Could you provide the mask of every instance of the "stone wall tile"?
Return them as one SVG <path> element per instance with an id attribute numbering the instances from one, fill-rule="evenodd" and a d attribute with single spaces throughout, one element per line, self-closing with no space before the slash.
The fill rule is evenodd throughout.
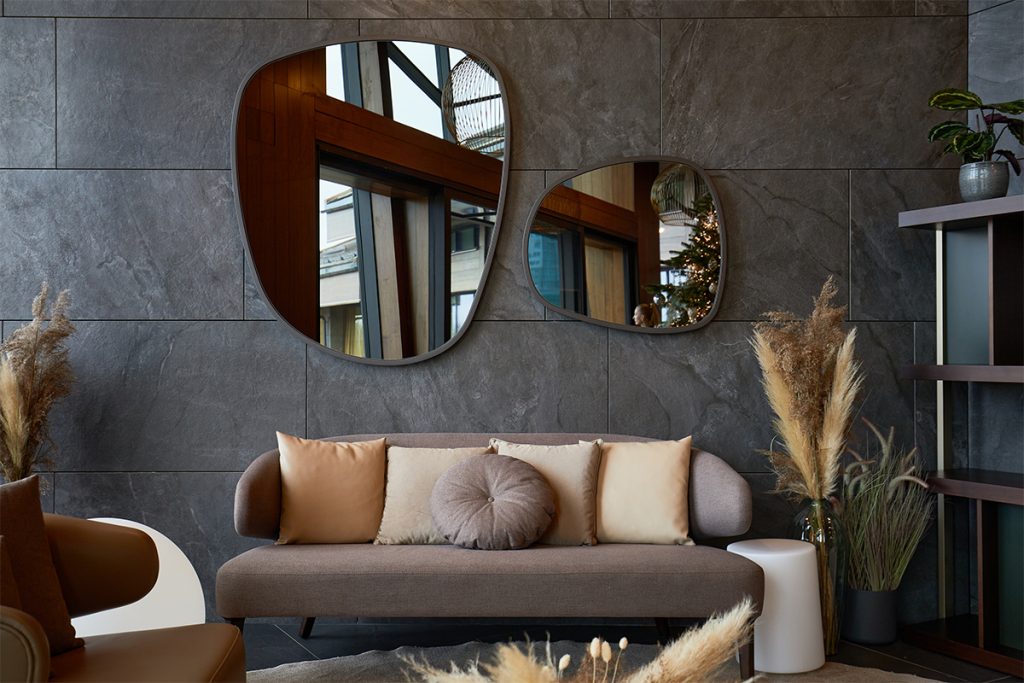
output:
<path id="1" fill-rule="evenodd" d="M 850 248 L 850 317 L 854 320 L 926 321 L 935 319 L 935 232 L 931 230 L 898 228 L 898 212 L 953 203 L 958 200 L 956 171 L 851 171 Z"/>
<path id="2" fill-rule="evenodd" d="M 277 322 L 238 322 L 79 322 L 70 343 L 70 359 L 77 381 L 72 394 L 57 404 L 52 413 L 52 435 L 57 448 L 54 458 L 58 470 L 174 471 L 241 470 L 258 454 L 276 447 L 275 430 L 304 435 L 304 343 Z"/>
<path id="3" fill-rule="evenodd" d="M 726 279 L 718 320 L 756 320 L 768 310 L 789 310 L 804 316 L 829 275 L 834 275 L 840 290 L 837 300 L 844 304 L 847 300 L 847 277 L 849 261 L 849 193 L 847 172 L 779 171 L 712 172 L 712 179 L 721 197 L 726 235 Z"/>
<path id="4" fill-rule="evenodd" d="M 609 428 L 610 432 L 662 438 L 680 438 L 692 434 L 696 445 L 720 457 L 740 472 L 764 472 L 768 463 L 756 450 L 769 447 L 772 439 L 770 410 L 759 386 L 759 372 L 755 356 L 747 340 L 750 334 L 750 324 L 714 322 L 696 331 L 671 335 L 652 335 L 620 331 L 609 331 Z"/>
<path id="5" fill-rule="evenodd" d="M 154 168 L 229 169 L 233 106 L 248 74 L 273 59 L 332 41 L 343 41 L 357 37 L 357 21 L 114 19 L 62 19 L 58 21 L 58 81 L 57 86 L 58 166 L 76 168 Z"/>
<path id="6" fill-rule="evenodd" d="M 414 18 L 437 19 L 447 18 L 464 19 L 523 18 L 600 18 L 608 16 L 608 0 L 309 0 L 310 18 Z"/>
<path id="7" fill-rule="evenodd" d="M 311 438 L 352 433 L 431 432 L 604 431 L 607 427 L 607 331 L 585 323 L 495 322 L 481 320 L 474 323 L 460 342 L 441 356 L 411 366 L 385 367 L 356 364 L 310 348 L 308 363 L 308 430 Z"/>
<path id="8" fill-rule="evenodd" d="M 4 11 L 10 16 L 103 17 L 180 18 L 208 17 L 213 18 L 307 18 L 306 0 L 5 0 Z"/>
<path id="9" fill-rule="evenodd" d="M 964 17 L 893 20 L 882 18 L 774 19 L 767 31 L 765 20 L 663 20 L 663 34 L 674 38 L 662 43 L 663 152 L 689 158 L 706 168 L 915 168 L 954 165 L 925 135 L 931 125 L 945 119 L 945 113 L 929 109 L 927 99 L 934 90 L 966 84 Z"/>
<path id="10" fill-rule="evenodd" d="M 55 90 L 54 21 L 49 19 L 6 19 L 0 19 L 0 167 L 13 168 L 52 168 L 55 164 Z"/>
<path id="11" fill-rule="evenodd" d="M 905 16 L 914 14 L 914 0 L 611 0 L 611 16 L 616 17 L 703 18 L 771 18 L 794 17 L 893 16 Z"/>
<path id="12" fill-rule="evenodd" d="M 229 175 L 225 172 L 139 171 L 48 171 L 0 171 L 0 261 L 3 285 L 0 289 L 0 317 L 27 318 L 41 281 L 48 280 L 52 288 L 71 290 L 73 317 L 95 319 L 240 319 L 242 315 L 242 241 L 234 220 Z"/>

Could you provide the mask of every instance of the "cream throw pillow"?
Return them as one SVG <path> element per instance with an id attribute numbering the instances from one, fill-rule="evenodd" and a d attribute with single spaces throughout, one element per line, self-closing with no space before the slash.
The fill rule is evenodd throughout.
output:
<path id="1" fill-rule="evenodd" d="M 446 540 L 434 527 L 431 515 L 430 499 L 435 484 L 440 476 L 453 465 L 470 457 L 492 453 L 489 447 L 439 448 L 415 448 L 391 446 L 387 449 L 387 479 L 383 517 L 374 542 L 378 544 L 446 544 Z"/>
<path id="2" fill-rule="evenodd" d="M 694 544 L 688 534 L 688 487 L 691 447 L 691 436 L 678 441 L 632 442 L 599 442 L 602 454 L 597 497 L 597 540 L 602 543 Z"/>
<path id="3" fill-rule="evenodd" d="M 360 543 L 372 541 L 380 525 L 383 507 L 385 475 L 385 438 L 363 442 L 334 442 L 303 439 L 278 432 L 282 489 L 282 502 L 279 544 L 300 543 Z"/>
<path id="4" fill-rule="evenodd" d="M 551 525 L 538 542 L 553 545 L 593 545 L 597 542 L 595 501 L 598 488 L 598 471 L 600 463 L 600 449 L 598 444 L 589 442 L 558 446 L 521 444 L 492 439 L 491 444 L 499 454 L 511 456 L 524 461 L 536 468 L 548 482 L 555 493 L 556 505 L 556 515 Z"/>

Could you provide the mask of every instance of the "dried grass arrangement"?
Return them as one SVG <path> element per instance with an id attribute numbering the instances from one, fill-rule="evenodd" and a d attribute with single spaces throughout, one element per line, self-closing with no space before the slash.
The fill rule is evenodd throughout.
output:
<path id="1" fill-rule="evenodd" d="M 65 342 L 75 329 L 67 315 L 70 305 L 70 296 L 66 290 L 60 292 L 51 307 L 48 323 L 46 317 L 46 306 L 49 293 L 48 285 L 44 282 L 32 306 L 33 320 L 8 336 L 0 345 L 0 470 L 7 482 L 27 478 L 38 465 L 50 465 L 49 453 L 51 446 L 48 419 L 50 410 L 57 401 L 70 393 L 74 379 Z"/>
<path id="2" fill-rule="evenodd" d="M 788 312 L 770 312 L 765 314 L 767 320 L 756 324 L 752 341 L 763 375 L 763 388 L 775 415 L 774 426 L 781 447 L 765 451 L 777 476 L 777 490 L 799 499 L 825 500 L 835 492 L 841 469 L 840 461 L 851 426 L 855 401 L 863 380 L 854 356 L 856 328 L 844 333 L 842 323 L 846 308 L 831 305 L 838 288 L 830 275 L 816 300 L 810 317 L 804 320 Z"/>
<path id="3" fill-rule="evenodd" d="M 851 449 L 854 460 L 844 471 L 843 534 L 848 552 L 847 585 L 852 589 L 877 592 L 897 590 L 913 556 L 931 521 L 933 505 L 916 448 L 908 452 L 898 451 L 894 446 L 894 428 L 885 435 L 874 425 L 865 419 L 866 424 L 878 443 L 878 453 L 873 457 L 864 457 Z"/>
<path id="4" fill-rule="evenodd" d="M 856 328 L 843 332 L 845 308 L 831 305 L 838 289 L 831 275 L 814 302 L 814 310 L 806 320 L 787 312 L 770 312 L 765 315 L 766 320 L 755 325 L 752 343 L 762 371 L 763 388 L 775 416 L 773 424 L 778 440 L 766 454 L 777 477 L 776 491 L 797 499 L 810 499 L 809 509 L 798 517 L 799 537 L 815 545 L 817 558 L 825 653 L 835 654 L 839 639 L 839 609 L 836 595 L 843 569 L 838 521 L 830 512 L 830 498 L 837 488 L 857 396 L 864 380 L 855 357 Z"/>
<path id="5" fill-rule="evenodd" d="M 701 626 L 690 630 L 660 652 L 656 659 L 630 673 L 620 665 L 628 644 L 625 639 L 619 640 L 617 653 L 610 643 L 597 639 L 591 642 L 574 671 L 570 671 L 573 657 L 566 655 L 554 662 L 549 643 L 543 656 L 538 657 L 534 643 L 529 643 L 525 650 L 510 644 L 500 646 L 494 662 L 481 664 L 477 662 L 462 670 L 453 663 L 449 671 L 438 669 L 417 661 L 409 661 L 411 673 L 424 683 L 701 683 L 714 680 L 728 680 L 720 676 L 722 667 L 735 653 L 738 647 L 748 642 L 752 633 L 753 607 L 749 597 L 724 614 L 714 616 Z"/>

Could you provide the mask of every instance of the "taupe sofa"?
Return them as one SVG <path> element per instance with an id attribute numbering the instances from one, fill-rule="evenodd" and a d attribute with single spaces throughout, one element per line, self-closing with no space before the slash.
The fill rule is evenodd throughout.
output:
<path id="1" fill-rule="evenodd" d="M 307 637 L 314 617 L 488 617 L 577 618 L 600 617 L 702 618 L 729 608 L 748 594 L 760 606 L 765 582 L 759 565 L 718 548 L 699 544 L 703 540 L 740 535 L 748 530 L 751 519 L 751 495 L 746 481 L 721 459 L 695 448 L 691 460 L 689 524 L 696 546 L 617 544 L 572 547 L 536 545 L 524 550 L 502 551 L 470 550 L 448 545 L 265 545 L 246 552 L 225 563 L 218 572 L 216 591 L 218 612 L 241 628 L 246 617 L 304 616 L 303 635 Z M 278 450 L 260 455 L 246 470 L 236 487 L 235 528 L 243 536 L 277 539 L 282 498 Z M 646 441 L 650 439 L 622 435 L 557 433 L 523 434 L 426 433 L 386 435 L 389 445 L 416 447 L 454 447 L 487 445 L 490 437 L 536 444 L 572 444 L 579 440 Z M 740 652 L 744 678 L 752 676 L 752 643 Z M 337 441 L 362 441 L 382 435 L 351 435 L 330 439 Z"/>

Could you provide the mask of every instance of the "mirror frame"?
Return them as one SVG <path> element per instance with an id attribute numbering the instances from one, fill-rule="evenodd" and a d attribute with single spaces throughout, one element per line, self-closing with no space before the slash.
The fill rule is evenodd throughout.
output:
<path id="1" fill-rule="evenodd" d="M 237 129 L 243 96 L 254 76 L 263 69 L 277 62 L 314 50 L 337 44 L 388 41 L 416 42 L 453 48 L 476 57 L 487 64 L 497 81 L 502 94 L 502 104 L 505 123 L 505 147 L 491 249 L 486 256 L 477 292 L 481 293 L 486 286 L 497 251 L 505 212 L 510 166 L 512 131 L 509 91 L 500 69 L 491 59 L 462 43 L 447 41 L 431 42 L 421 36 L 371 34 L 316 42 L 306 47 L 276 56 L 247 72 L 236 94 L 232 110 L 230 150 L 232 188 L 234 195 L 234 214 L 241 233 L 245 257 L 251 267 L 259 293 L 278 321 L 308 345 L 336 357 L 361 364 L 380 366 L 404 366 L 432 359 L 450 349 L 460 341 L 475 319 L 481 296 L 476 296 L 470 307 L 466 321 L 450 339 L 440 346 L 425 353 L 401 359 L 379 359 L 354 356 L 326 346 L 304 334 L 280 313 L 271 298 L 267 295 L 251 252 L 251 248 L 242 210 L 238 173 Z M 243 269 L 243 314 L 244 302 L 245 269 Z"/>
<path id="2" fill-rule="evenodd" d="M 612 329 L 647 334 L 677 334 L 695 331 L 709 324 L 717 314 L 724 296 L 727 260 L 727 247 L 725 223 L 720 198 L 709 175 L 701 166 L 681 157 L 661 155 L 623 157 L 591 165 L 560 174 L 552 183 L 546 184 L 544 191 L 533 203 L 523 238 L 522 253 L 523 268 L 533 295 L 546 309 L 565 317 Z M 716 298 L 709 313 L 696 323 L 683 327 L 667 327 L 649 328 L 610 322 L 594 318 L 554 305 L 541 295 L 535 283 L 529 262 L 529 242 L 533 225 L 542 203 L 552 190 L 566 181 L 589 172 L 621 164 L 643 162 L 664 162 L 685 165 L 694 170 L 705 182 L 710 192 L 719 220 L 719 231 L 721 258 Z"/>

